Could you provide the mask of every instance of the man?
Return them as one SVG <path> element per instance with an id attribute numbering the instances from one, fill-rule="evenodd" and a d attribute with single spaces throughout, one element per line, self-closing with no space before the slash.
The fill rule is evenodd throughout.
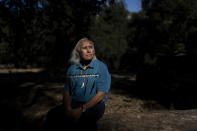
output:
<path id="1" fill-rule="evenodd" d="M 95 55 L 94 44 L 93 42 L 86 38 L 82 38 L 84 39 L 79 40 L 74 49 L 71 57 L 69 61 L 72 64 L 67 71 L 66 76 L 66 83 L 65 83 L 63 99 L 64 103 L 66 117 L 70 120 L 70 125 L 72 129 L 74 125 L 74 130 L 97 130 L 96 123 L 101 117 L 104 113 L 105 109 L 105 103 L 107 99 L 106 95 L 110 88 L 111 81 L 111 77 L 105 64 L 97 59 Z"/>

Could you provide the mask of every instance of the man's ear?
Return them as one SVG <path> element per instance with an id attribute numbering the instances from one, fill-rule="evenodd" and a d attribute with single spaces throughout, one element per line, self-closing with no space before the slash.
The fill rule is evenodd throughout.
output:
<path id="1" fill-rule="evenodd" d="M 80 56 L 79 55 L 79 52 L 80 51 L 76 50 L 76 55 Z"/>

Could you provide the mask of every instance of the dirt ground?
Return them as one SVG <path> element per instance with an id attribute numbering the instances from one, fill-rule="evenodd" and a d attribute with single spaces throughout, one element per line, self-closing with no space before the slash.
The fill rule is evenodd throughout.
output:
<path id="1" fill-rule="evenodd" d="M 127 85 L 127 88 L 133 88 L 136 84 L 135 79 L 136 79 L 134 74 L 118 74 L 114 73 L 112 76 L 112 84 L 111 89 L 108 95 L 108 100 L 106 103 L 106 110 L 104 116 L 100 119 L 98 123 L 98 127 L 99 131 L 197 131 L 197 109 L 183 110 L 166 109 L 166 108 L 157 102 L 153 100 L 144 100 L 137 97 L 121 87 Z M 0 102 L 1 106 L 1 117 L 0 119 L 2 122 L 0 126 L 0 130 L 4 131 L 12 129 L 17 131 L 30 130 L 43 130 L 47 118 L 47 114 L 52 110 L 55 109 L 62 104 L 62 93 L 64 84 L 63 81 L 59 81 L 52 78 L 46 80 L 47 75 L 40 74 L 38 70 L 35 72 L 29 71 L 15 72 L 12 70 L 10 71 L 0 70 L 0 85 L 2 90 L 0 94 L 1 94 L 1 98 Z M 119 82 L 125 83 L 125 85 L 120 84 Z"/>

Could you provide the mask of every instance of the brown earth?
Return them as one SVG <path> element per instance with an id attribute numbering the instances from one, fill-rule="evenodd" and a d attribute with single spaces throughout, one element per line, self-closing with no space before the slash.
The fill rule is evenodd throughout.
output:
<path id="1" fill-rule="evenodd" d="M 135 86 L 135 75 L 129 74 L 112 74 L 112 84 L 111 89 L 108 95 L 108 100 L 106 103 L 106 110 L 104 116 L 100 119 L 98 123 L 99 127 L 98 126 L 99 131 L 197 131 L 197 109 L 185 110 L 169 110 L 160 104 L 155 101 L 151 100 L 143 100 L 134 96 L 127 90 L 122 89 L 122 86 L 128 85 L 127 89 L 128 88 L 134 88 L 131 86 Z M 21 72 L 5 71 L 1 72 L 0 71 L 1 89 L 5 89 L 1 94 L 1 98 L 0 102 L 1 106 L 1 121 L 3 120 L 2 126 L 0 126 L 0 130 L 9 130 L 7 129 L 24 130 L 42 130 L 44 127 L 48 112 L 62 104 L 62 93 L 64 84 L 63 81 L 52 81 L 51 78 L 48 82 L 45 78 L 43 81 L 38 81 L 40 74 L 33 75 L 39 72 L 33 72 L 26 71 L 25 74 L 17 74 Z M 122 85 L 123 82 L 126 85 Z M 44 76 L 40 77 L 43 78 Z"/>

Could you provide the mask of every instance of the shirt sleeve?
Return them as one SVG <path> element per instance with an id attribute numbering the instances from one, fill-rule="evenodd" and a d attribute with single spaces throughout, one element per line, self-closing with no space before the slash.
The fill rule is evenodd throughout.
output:
<path id="1" fill-rule="evenodd" d="M 99 75 L 97 79 L 96 80 L 96 87 L 97 91 L 108 92 L 110 88 L 111 82 L 111 77 L 108 71 L 108 69 L 106 65 L 105 64 L 101 64 L 99 67 L 98 72 Z"/>
<path id="2" fill-rule="evenodd" d="M 70 87 L 69 76 L 69 68 L 65 76 L 65 78 L 64 91 L 70 91 Z"/>

